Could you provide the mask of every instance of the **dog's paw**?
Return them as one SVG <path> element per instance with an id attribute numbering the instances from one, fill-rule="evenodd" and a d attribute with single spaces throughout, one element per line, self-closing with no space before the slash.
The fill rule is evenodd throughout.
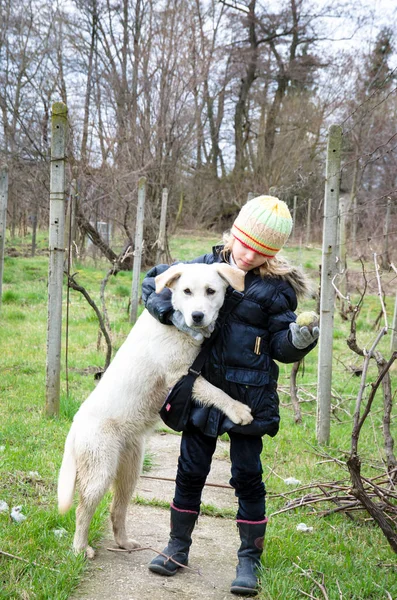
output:
<path id="1" fill-rule="evenodd" d="M 95 550 L 90 546 L 88 545 L 84 547 L 79 547 L 73 546 L 73 551 L 76 556 L 81 553 L 83 553 L 86 558 L 90 559 L 94 559 L 95 557 Z"/>
<path id="2" fill-rule="evenodd" d="M 251 409 L 246 405 L 235 400 L 226 415 L 235 423 L 239 425 L 246 425 L 250 424 L 253 420 L 253 416 L 251 413 Z"/>
<path id="3" fill-rule="evenodd" d="M 133 550 L 134 548 L 138 548 L 142 545 L 141 544 L 135 540 L 131 539 L 126 539 L 128 540 L 117 541 L 119 547 L 129 551 Z"/>
<path id="4" fill-rule="evenodd" d="M 85 550 L 85 554 L 86 558 L 91 560 L 95 558 L 95 551 L 91 546 L 87 546 Z"/>

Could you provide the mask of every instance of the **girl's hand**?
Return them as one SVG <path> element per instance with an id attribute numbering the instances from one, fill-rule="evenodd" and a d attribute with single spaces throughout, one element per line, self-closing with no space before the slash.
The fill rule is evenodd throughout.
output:
<path id="1" fill-rule="evenodd" d="M 296 348 L 302 350 L 306 348 L 317 340 L 319 336 L 319 326 L 314 326 L 310 332 L 309 328 L 306 326 L 300 326 L 294 322 L 289 325 L 290 332 L 291 330 L 292 343 Z"/>

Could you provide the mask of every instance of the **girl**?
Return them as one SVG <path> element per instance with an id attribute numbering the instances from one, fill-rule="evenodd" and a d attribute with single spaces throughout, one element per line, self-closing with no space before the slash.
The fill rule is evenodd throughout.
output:
<path id="1" fill-rule="evenodd" d="M 311 331 L 296 324 L 297 297 L 308 292 L 308 285 L 304 275 L 276 255 L 289 237 L 292 227 L 292 219 L 286 204 L 273 196 L 258 196 L 243 206 L 222 246 L 215 247 L 212 252 L 191 261 L 205 263 L 226 262 L 246 272 L 244 294 L 238 305 L 228 314 L 233 290 L 228 289 L 222 311 L 227 315 L 220 332 L 215 338 L 210 355 L 202 371 L 204 377 L 232 397 L 249 405 L 255 418 L 250 425 L 237 426 L 215 408 L 194 406 L 188 427 L 182 436 L 174 500 L 171 506 L 171 530 L 169 542 L 163 553 L 152 560 L 148 568 L 153 572 L 168 576 L 174 575 L 179 568 L 176 562 L 187 566 L 192 532 L 199 514 L 202 490 L 209 472 L 218 435 L 227 431 L 230 439 L 231 477 L 230 482 L 238 499 L 237 524 L 241 541 L 235 578 L 231 586 L 231 593 L 253 596 L 257 591 L 257 573 L 262 552 L 267 520 L 265 516 L 265 488 L 262 478 L 261 456 L 263 435 L 275 436 L 279 427 L 277 384 L 279 370 L 275 362 L 291 363 L 300 360 L 315 346 L 319 333 L 318 326 Z M 154 293 L 154 277 L 169 267 L 161 265 L 148 272 L 143 284 L 143 297 L 146 307 L 152 315 L 164 324 L 173 324 L 183 331 L 197 338 L 212 333 L 187 327 L 180 314 L 172 309 L 170 289 L 158 294 Z"/>

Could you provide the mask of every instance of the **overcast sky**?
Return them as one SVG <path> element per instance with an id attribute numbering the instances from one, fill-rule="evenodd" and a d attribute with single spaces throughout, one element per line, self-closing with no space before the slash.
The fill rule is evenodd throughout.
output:
<path id="1" fill-rule="evenodd" d="M 336 47 L 340 46 L 341 49 L 356 49 L 365 53 L 370 51 L 380 29 L 385 26 L 390 27 L 397 35 L 397 4 L 396 0 L 362 0 L 359 14 L 369 18 L 369 21 L 367 25 L 355 32 L 351 23 L 347 17 L 345 23 L 339 23 L 335 37 L 341 41 L 334 41 Z M 390 62 L 390 66 L 397 67 L 397 37 L 396 35 L 394 57 Z M 353 39 L 339 39 L 349 37 L 354 33 Z M 323 2 L 319 0 L 320 6 Z M 330 28 L 333 23 L 329 23 Z"/>

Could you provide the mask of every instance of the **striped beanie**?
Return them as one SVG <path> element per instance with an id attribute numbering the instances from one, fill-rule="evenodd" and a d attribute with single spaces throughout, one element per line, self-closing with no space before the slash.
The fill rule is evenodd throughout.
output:
<path id="1" fill-rule="evenodd" d="M 286 242 L 292 230 L 292 219 L 287 204 L 275 197 L 262 195 L 252 199 L 245 204 L 241 209 L 231 229 L 233 236 L 245 246 L 251 249 L 265 257 L 270 258 L 274 257 Z"/>

